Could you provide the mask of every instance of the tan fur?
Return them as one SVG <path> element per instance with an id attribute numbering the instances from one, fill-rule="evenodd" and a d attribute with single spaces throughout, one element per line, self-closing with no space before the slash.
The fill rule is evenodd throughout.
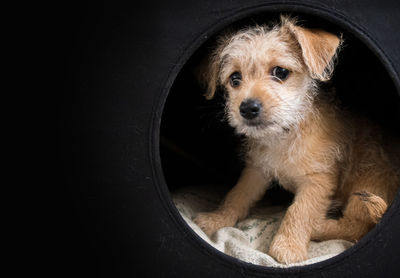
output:
<path id="1" fill-rule="evenodd" d="M 311 77 L 324 81 L 329 80 L 333 70 L 332 58 L 335 54 L 341 40 L 336 36 L 322 30 L 314 29 L 306 29 L 295 25 L 287 18 L 283 18 L 283 25 L 291 31 L 300 45 L 301 46 L 303 59 L 309 71 Z"/>
<path id="2" fill-rule="evenodd" d="M 246 136 L 246 166 L 237 184 L 228 194 L 217 211 L 199 214 L 194 221 L 210 236 L 220 228 L 233 225 L 246 216 L 251 206 L 262 197 L 272 179 L 278 179 L 282 186 L 295 194 L 294 202 L 289 208 L 268 252 L 280 262 L 291 263 L 307 259 L 307 247 L 310 240 L 344 239 L 356 241 L 370 230 L 379 220 L 393 199 L 400 180 L 399 163 L 395 162 L 396 152 L 388 150 L 382 139 L 381 132 L 367 122 L 339 109 L 331 99 L 328 92 L 320 93 L 315 80 L 325 81 L 332 75 L 333 61 L 340 43 L 340 38 L 321 30 L 310 30 L 297 26 L 293 19 L 283 17 L 281 25 L 270 28 L 259 26 L 240 31 L 236 34 L 223 36 L 202 77 L 208 86 L 207 97 L 211 99 L 218 84 L 224 86 L 227 92 L 226 113 L 230 123 L 237 132 Z M 248 125 L 239 112 L 239 105 L 248 98 L 258 99 L 262 104 L 259 127 Z M 337 220 L 327 219 L 326 214 L 333 200 L 344 204 L 343 217 Z M 280 81 L 273 78 L 270 73 L 276 65 L 291 70 L 288 80 Z M 236 71 L 242 73 L 242 80 L 239 87 L 233 88 L 229 83 L 229 76 Z"/>

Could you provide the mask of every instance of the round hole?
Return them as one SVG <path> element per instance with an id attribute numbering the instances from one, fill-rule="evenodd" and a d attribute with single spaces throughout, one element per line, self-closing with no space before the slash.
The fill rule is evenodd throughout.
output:
<path id="1" fill-rule="evenodd" d="M 199 85 L 194 73 L 201 60 L 212 48 L 215 36 L 204 44 L 190 57 L 177 76 L 169 92 L 163 111 L 160 136 L 160 151 L 163 173 L 169 189 L 173 197 L 176 192 L 191 192 L 193 196 L 211 188 L 214 195 L 221 200 L 230 188 L 234 186 L 244 165 L 241 152 L 242 138 L 236 135 L 233 128 L 229 126 L 225 118 L 223 92 L 218 92 L 213 100 L 204 99 L 204 91 Z M 336 96 L 343 106 L 355 113 L 363 116 L 378 124 L 384 129 L 396 136 L 400 135 L 397 126 L 400 121 L 400 98 L 392 79 L 385 67 L 372 50 L 357 37 L 344 28 L 317 17 L 304 14 L 297 14 L 306 27 L 317 27 L 338 34 L 343 34 L 345 43 L 338 60 L 331 82 L 336 89 Z M 250 25 L 261 24 L 268 24 L 272 20 L 277 21 L 279 15 L 271 13 L 263 13 L 236 22 L 227 27 L 235 29 Z M 272 187 L 266 195 L 265 200 L 273 205 L 279 204 L 286 205 L 290 203 L 293 196 L 279 187 Z M 205 203 L 209 205 L 208 210 L 215 208 L 219 204 L 213 199 L 203 200 L 202 207 Z M 191 210 L 196 209 L 197 203 L 187 209 Z M 203 194 L 198 198 L 204 198 Z"/>

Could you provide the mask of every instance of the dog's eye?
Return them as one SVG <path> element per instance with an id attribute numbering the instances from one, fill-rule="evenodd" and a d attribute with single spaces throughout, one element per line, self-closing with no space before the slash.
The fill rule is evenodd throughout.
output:
<path id="1" fill-rule="evenodd" d="M 278 80 L 283 81 L 287 79 L 289 75 L 290 71 L 287 69 L 277 66 L 272 69 L 272 76 L 276 77 Z"/>
<path id="2" fill-rule="evenodd" d="M 241 73 L 237 72 L 235 72 L 231 74 L 230 79 L 230 85 L 235 88 L 236 86 L 237 88 L 240 84 L 242 79 Z"/>

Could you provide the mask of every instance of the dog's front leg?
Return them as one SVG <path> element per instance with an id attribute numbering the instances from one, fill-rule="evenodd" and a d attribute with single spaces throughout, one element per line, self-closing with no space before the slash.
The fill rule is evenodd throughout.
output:
<path id="1" fill-rule="evenodd" d="M 329 200 L 334 185 L 332 176 L 327 174 L 313 174 L 300 178 L 297 182 L 297 188 L 294 201 L 287 211 L 279 229 L 270 245 L 269 254 L 278 261 L 286 264 L 298 262 L 306 260 L 309 242 L 313 229 L 324 216 L 330 203 Z"/>
<path id="2" fill-rule="evenodd" d="M 225 199 L 217 210 L 209 213 L 201 213 L 193 220 L 209 237 L 222 227 L 227 227 L 235 225 L 237 221 L 246 217 L 251 206 L 263 196 L 269 184 L 270 180 L 266 178 L 264 174 L 258 169 L 253 167 L 247 166 L 242 172 L 238 182 L 232 190 L 227 195 Z"/>

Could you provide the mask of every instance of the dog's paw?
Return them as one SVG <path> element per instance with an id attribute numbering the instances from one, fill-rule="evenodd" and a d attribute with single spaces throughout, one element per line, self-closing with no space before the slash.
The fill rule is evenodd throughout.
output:
<path id="1" fill-rule="evenodd" d="M 194 219 L 194 222 L 210 237 L 218 230 L 224 227 L 231 226 L 235 223 L 229 223 L 229 222 L 227 218 L 217 212 L 212 212 L 208 213 L 201 213 L 197 215 Z"/>
<path id="2" fill-rule="evenodd" d="M 295 263 L 307 260 L 308 257 L 307 252 L 307 248 L 294 240 L 282 235 L 276 235 L 271 244 L 268 252 L 270 256 L 274 257 L 277 261 L 281 263 L 288 264 Z"/>

